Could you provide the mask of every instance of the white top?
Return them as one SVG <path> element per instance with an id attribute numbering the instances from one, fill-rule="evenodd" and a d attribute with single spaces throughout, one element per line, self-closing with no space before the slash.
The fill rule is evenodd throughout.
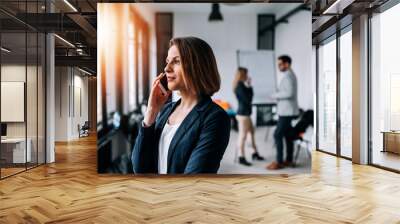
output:
<path id="1" fill-rule="evenodd" d="M 175 134 L 181 123 L 173 125 L 168 124 L 168 120 L 164 127 L 160 138 L 159 145 L 159 155 L 158 162 L 159 174 L 167 174 L 167 169 L 168 153 L 169 147 L 173 137 Z"/>

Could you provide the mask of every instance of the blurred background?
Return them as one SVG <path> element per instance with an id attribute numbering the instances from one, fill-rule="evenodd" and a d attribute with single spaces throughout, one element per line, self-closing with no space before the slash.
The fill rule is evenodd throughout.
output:
<path id="1" fill-rule="evenodd" d="M 164 68 L 170 38 L 174 37 L 195 36 L 203 39 L 210 44 L 215 54 L 222 81 L 221 90 L 213 96 L 213 100 L 223 107 L 232 118 L 232 129 L 230 141 L 222 162 L 219 173 L 301 173 L 310 171 L 311 159 L 308 152 L 311 148 L 313 130 L 308 130 L 310 140 L 303 146 L 302 142 L 295 148 L 300 150 L 296 168 L 290 168 L 280 171 L 267 171 L 264 166 L 275 159 L 275 152 L 273 134 L 277 117 L 275 113 L 275 103 L 268 97 L 274 91 L 281 78 L 276 68 L 276 59 L 279 55 L 288 54 L 293 58 L 293 68 L 298 80 L 298 100 L 302 110 L 313 109 L 313 92 L 311 85 L 315 83 L 312 66 L 311 10 L 307 4 L 291 3 L 185 3 L 178 4 L 168 3 L 99 3 L 97 7 L 98 11 L 98 46 L 97 50 L 98 60 L 97 74 L 98 168 L 98 172 L 130 173 L 132 169 L 129 158 L 136 137 L 138 125 L 143 117 L 152 81 Z M 252 121 L 256 126 L 256 141 L 260 153 L 267 160 L 254 162 L 252 166 L 246 167 L 236 163 L 237 155 L 236 141 L 237 137 L 237 127 L 235 117 L 237 101 L 232 89 L 233 80 L 238 66 L 248 67 L 254 90 Z M 252 150 L 246 149 L 248 159 Z M 175 93 L 172 100 L 180 97 Z"/>

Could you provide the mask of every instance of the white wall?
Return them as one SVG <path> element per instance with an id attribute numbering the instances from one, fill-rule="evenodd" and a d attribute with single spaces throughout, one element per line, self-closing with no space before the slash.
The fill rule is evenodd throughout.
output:
<path id="1" fill-rule="evenodd" d="M 232 89 L 232 83 L 237 67 L 236 50 L 256 50 L 257 46 L 257 14 L 229 14 L 225 13 L 223 22 L 212 23 L 208 22 L 209 13 L 183 13 L 174 13 L 174 37 L 191 36 L 195 36 L 204 40 L 210 45 L 214 52 L 221 78 L 221 90 L 215 94 L 213 98 L 226 100 L 236 109 L 237 101 Z"/>
<path id="2" fill-rule="evenodd" d="M 282 23 L 276 27 L 275 34 L 275 52 L 276 56 L 287 54 L 292 58 L 292 68 L 297 77 L 298 83 L 298 99 L 300 108 L 307 109 L 312 109 L 314 104 L 313 97 L 315 91 L 312 85 L 315 82 L 313 77 L 315 73 L 312 70 L 312 43 L 311 20 L 311 11 L 300 11 L 289 18 L 288 23 Z M 281 77 L 278 72 L 278 82 Z"/>
<path id="3" fill-rule="evenodd" d="M 68 138 L 68 127 L 67 123 L 68 117 L 68 102 L 69 98 L 68 93 L 68 88 L 70 81 L 68 74 L 68 67 L 56 67 L 55 70 L 55 141 L 66 141 Z"/>
<path id="4" fill-rule="evenodd" d="M 81 76 L 83 75 L 79 71 L 75 70 L 74 79 L 75 93 L 74 91 L 75 105 L 74 107 L 75 111 L 74 116 L 71 125 L 72 126 L 71 135 L 75 138 L 79 135 L 78 130 L 77 128 L 78 124 L 82 126 L 85 122 L 86 121 L 88 121 L 88 105 L 89 107 L 88 98 L 88 77 L 86 76 Z M 79 102 L 78 94 L 77 90 L 80 90 L 80 102 L 81 112 L 80 114 L 79 107 Z"/>
<path id="5" fill-rule="evenodd" d="M 56 67 L 55 98 L 55 138 L 56 141 L 67 141 L 78 138 L 78 124 L 83 125 L 88 119 L 88 78 L 75 68 L 67 67 Z M 78 93 L 79 88 L 80 89 L 82 114 L 79 113 Z"/>

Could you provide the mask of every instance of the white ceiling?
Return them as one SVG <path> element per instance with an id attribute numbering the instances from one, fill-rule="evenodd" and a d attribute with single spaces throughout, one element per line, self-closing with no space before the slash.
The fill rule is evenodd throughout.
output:
<path id="1" fill-rule="evenodd" d="M 237 14 L 260 13 L 275 14 L 279 16 L 285 13 L 298 6 L 300 3 L 220 3 L 220 10 L 222 14 L 230 14 L 232 13 Z M 134 5 L 141 4 L 140 8 L 144 8 L 149 10 L 153 12 L 167 12 L 180 13 L 184 12 L 191 13 L 210 13 L 211 11 L 212 3 L 133 3 Z"/>

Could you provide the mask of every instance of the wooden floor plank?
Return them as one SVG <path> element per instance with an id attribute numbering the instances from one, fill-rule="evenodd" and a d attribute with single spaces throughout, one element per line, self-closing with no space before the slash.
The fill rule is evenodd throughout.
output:
<path id="1" fill-rule="evenodd" d="M 137 177 L 126 175 L 98 175 L 96 165 L 96 140 L 94 136 L 67 143 L 57 143 L 56 148 L 56 163 L 42 166 L 0 181 L 0 223 L 400 223 L 400 175 L 368 166 L 355 165 L 348 161 L 318 152 L 314 152 L 312 173 L 308 174 L 288 176 L 284 175 L 264 176 L 251 175 L 180 177 Z"/>

